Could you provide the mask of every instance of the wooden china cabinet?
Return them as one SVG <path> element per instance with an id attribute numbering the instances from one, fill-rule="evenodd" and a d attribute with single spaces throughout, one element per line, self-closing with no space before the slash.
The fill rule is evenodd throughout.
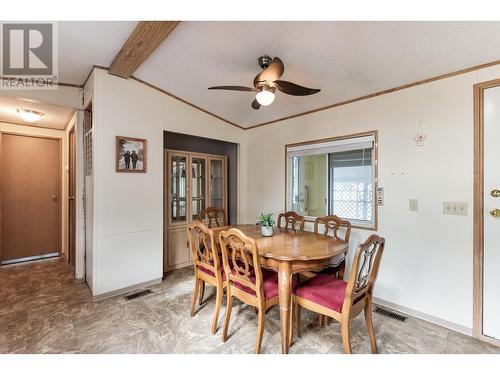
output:
<path id="1" fill-rule="evenodd" d="M 191 256 L 188 246 L 187 225 L 198 219 L 198 212 L 208 207 L 224 208 L 227 216 L 227 156 L 187 152 L 172 150 L 165 150 L 165 205 L 164 210 L 165 220 L 164 243 L 164 272 L 191 265 Z"/>

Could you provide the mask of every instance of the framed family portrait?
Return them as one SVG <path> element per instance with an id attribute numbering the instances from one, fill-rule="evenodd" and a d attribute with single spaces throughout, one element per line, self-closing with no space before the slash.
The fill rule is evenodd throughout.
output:
<path id="1" fill-rule="evenodd" d="M 116 136 L 116 172 L 133 173 L 145 173 L 147 165 L 147 143 L 145 139 L 133 138 L 132 137 Z"/>

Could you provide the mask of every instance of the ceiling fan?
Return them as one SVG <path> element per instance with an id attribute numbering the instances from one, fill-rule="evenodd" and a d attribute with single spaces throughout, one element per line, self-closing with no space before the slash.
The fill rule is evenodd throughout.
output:
<path id="1" fill-rule="evenodd" d="M 219 86 L 209 87 L 208 90 L 226 90 L 252 92 L 257 92 L 256 97 L 251 104 L 252 108 L 257 110 L 262 106 L 270 105 L 274 101 L 276 89 L 286 94 L 297 96 L 303 96 L 315 94 L 321 90 L 309 88 L 287 81 L 278 79 L 284 74 L 284 65 L 281 59 L 277 57 L 272 58 L 266 55 L 259 57 L 258 62 L 260 66 L 263 70 L 255 77 L 253 83 L 254 87 L 238 86 Z"/>

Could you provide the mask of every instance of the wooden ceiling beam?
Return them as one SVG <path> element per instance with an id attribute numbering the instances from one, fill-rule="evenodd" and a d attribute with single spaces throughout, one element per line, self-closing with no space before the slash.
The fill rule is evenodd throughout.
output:
<path id="1" fill-rule="evenodd" d="M 119 52 L 115 57 L 109 69 L 109 73 L 124 78 L 129 78 L 136 70 L 156 49 L 172 32 L 178 25 L 181 21 L 140 21 Z"/>

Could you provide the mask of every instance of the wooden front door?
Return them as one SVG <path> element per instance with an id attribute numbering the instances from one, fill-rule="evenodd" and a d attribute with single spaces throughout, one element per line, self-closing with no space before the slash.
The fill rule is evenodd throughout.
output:
<path id="1" fill-rule="evenodd" d="M 75 199 L 76 193 L 76 137 L 75 128 L 73 127 L 69 133 L 69 170 L 68 189 L 69 187 L 68 196 L 68 216 L 69 220 L 68 231 L 68 260 L 70 265 L 74 266 L 75 264 L 76 231 L 76 203 Z"/>
<path id="2" fill-rule="evenodd" d="M 0 243 L 0 258 L 2 262 L 28 257 L 38 256 L 61 252 L 61 149 L 60 140 L 8 134 L 0 134 L 0 202 L 1 206 L 0 217 L 1 236 Z"/>

